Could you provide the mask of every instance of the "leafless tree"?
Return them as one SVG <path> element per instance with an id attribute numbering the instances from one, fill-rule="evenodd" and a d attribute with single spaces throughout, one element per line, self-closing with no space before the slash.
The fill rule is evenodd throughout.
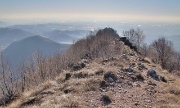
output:
<path id="1" fill-rule="evenodd" d="M 9 66 L 7 61 L 4 57 L 2 53 L 1 52 L 0 60 L 1 64 L 0 69 L 1 67 L 0 74 L 1 74 L 0 81 L 0 87 L 2 94 L 2 99 L 1 97 L 0 102 L 1 106 L 3 103 L 4 105 L 8 103 L 9 103 L 15 99 L 18 94 L 17 88 L 17 84 L 15 80 L 15 78 L 12 71 Z"/>
<path id="2" fill-rule="evenodd" d="M 141 54 L 145 57 L 149 55 L 150 51 L 150 49 L 148 45 L 144 43 L 141 47 L 139 51 L 140 51 Z"/>
<path id="3" fill-rule="evenodd" d="M 140 48 L 144 41 L 145 37 L 144 33 L 143 32 L 140 28 L 137 28 L 136 30 L 132 28 L 133 29 L 131 29 L 127 31 L 123 31 L 123 36 L 128 38 L 131 43 L 135 46 L 136 46 L 138 51 L 140 50 Z"/>
<path id="4" fill-rule="evenodd" d="M 170 59 L 171 59 L 172 55 L 174 52 L 173 46 L 172 42 L 167 40 L 163 37 L 161 38 L 160 38 L 154 41 L 151 46 L 153 47 L 156 52 L 158 56 L 157 58 L 159 63 L 161 64 L 162 68 L 166 68 L 165 69 L 167 68 L 167 64 Z"/>

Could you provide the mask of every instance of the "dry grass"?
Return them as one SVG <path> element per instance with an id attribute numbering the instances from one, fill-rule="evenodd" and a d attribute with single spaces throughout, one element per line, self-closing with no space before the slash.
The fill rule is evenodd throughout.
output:
<path id="1" fill-rule="evenodd" d="M 85 108 L 90 104 L 85 102 L 90 98 L 91 92 L 93 95 L 91 96 L 96 98 L 96 94 L 97 94 L 99 95 L 98 99 L 102 96 L 98 94 L 98 93 L 102 92 L 99 90 L 100 84 L 103 79 L 103 74 L 108 71 L 117 72 L 120 68 L 121 67 L 125 67 L 129 66 L 130 63 L 138 63 L 137 58 L 138 58 L 137 54 L 133 56 L 131 56 L 127 55 L 133 51 L 126 46 L 125 47 L 124 53 L 125 52 L 128 59 L 121 57 L 121 55 L 117 55 L 120 57 L 118 59 L 106 62 L 103 65 L 101 60 L 96 59 L 92 61 L 84 68 L 74 72 L 73 70 L 72 72 L 68 70 L 64 71 L 58 75 L 55 79 L 55 81 L 48 81 L 40 86 L 28 92 L 24 92 L 21 97 L 8 106 L 8 108 L 25 107 L 23 106 L 27 107 L 32 108 L 30 107 L 39 108 L 36 105 L 42 108 L 50 108 L 54 107 L 63 108 Z M 173 82 L 164 83 L 162 82 L 156 82 L 158 88 L 160 92 L 162 91 L 163 93 L 157 93 L 157 108 L 179 108 L 180 102 L 180 80 L 179 78 L 169 74 L 169 73 L 163 71 L 159 66 L 152 63 L 148 58 L 144 58 L 142 62 L 148 69 L 152 68 L 152 65 L 156 65 L 153 68 L 156 68 L 158 75 L 165 76 L 169 82 L 169 79 L 177 79 Z M 41 102 L 42 98 L 40 94 L 44 91 L 45 91 L 48 89 L 56 91 L 53 95 L 47 98 Z M 139 73 L 139 74 L 138 78 L 142 79 L 149 81 L 149 80 L 146 76 L 146 71 L 148 70 L 139 71 L 135 68 L 133 69 Z M 114 99 L 117 99 L 114 95 L 113 89 L 112 91 L 106 91 L 101 94 L 109 96 L 113 104 Z M 64 81 L 66 72 L 71 73 L 71 76 L 68 80 Z M 51 88 L 54 84 L 57 87 Z M 146 81 L 145 82 L 142 83 L 146 83 Z M 114 88 L 109 89 L 110 90 Z M 99 62 L 96 61 L 101 61 Z"/>
<path id="2" fill-rule="evenodd" d="M 167 75 L 172 79 L 176 79 L 172 82 L 168 82 L 168 84 L 163 87 L 164 92 L 165 93 L 157 97 L 158 102 L 158 106 L 156 107 L 161 108 L 180 108 L 180 80 L 177 76 L 173 75 Z"/>
<path id="3" fill-rule="evenodd" d="M 114 62 L 110 65 L 118 66 L 119 67 L 123 67 L 127 64 L 129 64 L 125 61 L 124 63 L 119 61 L 115 61 L 117 62 Z"/>
<path id="4" fill-rule="evenodd" d="M 82 102 L 80 97 L 78 96 L 77 96 L 70 94 L 68 94 L 64 95 L 66 94 L 63 95 L 54 97 L 53 102 L 55 103 L 53 104 L 58 104 L 60 108 L 83 108 L 83 103 L 80 102 Z"/>
<path id="5" fill-rule="evenodd" d="M 85 82 L 84 83 L 83 88 L 85 92 L 90 91 L 97 91 L 99 89 L 99 85 L 101 81 L 102 80 L 98 79 L 100 80 L 90 79 Z"/>
<path id="6" fill-rule="evenodd" d="M 146 63 L 152 64 L 150 63 L 152 63 L 150 59 L 146 57 L 144 59 L 145 64 Z"/>
<path id="7" fill-rule="evenodd" d="M 36 106 L 41 105 L 38 107 L 45 108 L 50 108 L 54 107 L 65 108 L 84 108 L 88 107 L 88 103 L 87 102 L 83 100 L 87 100 L 85 95 L 86 93 L 88 94 L 93 92 L 97 92 L 98 94 L 99 89 L 99 85 L 100 83 L 103 79 L 103 73 L 107 71 L 111 71 L 116 72 L 119 68 L 119 66 L 112 66 L 110 62 L 105 65 L 100 64 L 94 62 L 90 64 L 89 63 L 90 68 L 85 68 L 75 72 L 71 72 L 72 76 L 69 80 L 65 81 L 64 80 L 65 76 L 64 78 L 66 72 L 61 73 L 56 79 L 55 77 L 55 81 L 48 81 L 42 85 L 36 88 L 36 90 L 31 90 L 33 91 L 26 92 L 22 95 L 20 99 L 17 100 L 7 107 L 10 108 L 14 108 L 24 106 L 28 108 L 39 108 Z M 168 73 L 167 73 L 160 68 L 158 68 L 157 73 L 163 76 L 168 76 L 167 79 L 169 82 L 169 79 L 177 79 L 173 82 L 163 83 L 164 82 L 157 83 L 157 87 L 159 87 L 159 89 L 163 89 L 164 93 L 162 94 L 158 94 L 157 97 L 157 103 L 156 107 L 159 108 L 179 108 L 180 102 L 180 79 L 177 77 Z M 54 85 L 58 85 L 57 90 L 59 90 L 59 92 L 55 94 L 50 98 L 48 98 L 42 102 L 41 101 L 41 97 L 39 96 L 43 91 L 47 89 L 52 89 L 50 88 Z M 112 102 L 112 104 L 115 100 L 114 93 L 110 91 L 106 92 L 105 91 L 105 95 L 109 96 Z M 74 75 L 80 76 L 84 73 L 86 77 L 74 77 Z M 68 90 L 71 92 L 66 93 L 63 91 Z M 56 91 L 55 87 L 53 89 Z M 121 63 L 121 61 L 118 62 Z M 147 78 L 144 79 L 147 80 Z M 148 65 L 147 66 L 149 69 Z M 30 104 L 33 103 L 32 105 Z"/>
<path id="8" fill-rule="evenodd" d="M 30 104 L 32 101 L 32 103 L 39 100 L 36 96 L 41 92 L 49 88 L 53 85 L 54 82 L 48 81 L 42 84 L 43 85 L 38 86 L 34 89 L 31 90 L 23 93 L 20 98 L 16 100 L 6 107 L 9 108 L 17 108 L 23 106 L 27 104 Z"/>

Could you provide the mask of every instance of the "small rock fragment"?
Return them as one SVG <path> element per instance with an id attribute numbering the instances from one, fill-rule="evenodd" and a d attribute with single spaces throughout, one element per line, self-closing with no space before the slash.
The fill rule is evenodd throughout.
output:
<path id="1" fill-rule="evenodd" d="M 104 80 L 110 83 L 116 82 L 117 81 L 117 77 L 113 72 L 109 71 L 110 72 L 106 72 L 104 75 Z"/>
<path id="2" fill-rule="evenodd" d="M 158 75 L 157 75 L 156 71 L 151 69 L 152 70 L 148 70 L 147 75 L 148 76 L 149 76 L 154 79 L 154 80 L 159 81 Z"/>
<path id="3" fill-rule="evenodd" d="M 103 105 L 107 105 L 111 103 L 112 102 L 110 98 L 108 97 L 110 96 L 104 95 L 101 97 L 101 100 Z"/>

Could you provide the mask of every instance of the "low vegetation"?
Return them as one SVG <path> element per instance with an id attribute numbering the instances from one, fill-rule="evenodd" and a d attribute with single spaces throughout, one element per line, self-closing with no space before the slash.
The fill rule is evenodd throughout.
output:
<path id="1" fill-rule="evenodd" d="M 163 79 L 165 81 L 161 81 L 168 83 L 168 87 L 173 86 L 180 85 L 176 80 L 174 85 L 169 85 L 169 79 L 172 79 L 173 77 L 167 79 L 167 77 L 173 73 L 178 75 L 180 70 L 180 54 L 176 52 L 173 48 L 172 42 L 169 41 L 164 38 L 160 38 L 149 45 L 144 44 L 143 41 L 145 37 L 143 31 L 139 29 L 131 29 L 128 31 L 124 31 L 123 34 L 130 42 L 130 46 L 126 45 L 121 39 L 115 30 L 111 28 L 100 29 L 100 30 L 89 33 L 86 38 L 81 39 L 76 42 L 70 47 L 66 53 L 62 54 L 58 54 L 52 57 L 48 58 L 45 57 L 40 54 L 38 54 L 31 59 L 28 63 L 23 63 L 19 66 L 18 70 L 14 70 L 19 74 L 14 75 L 6 60 L 5 61 L 2 55 L 1 60 L 1 77 L 0 79 L 1 83 L 0 87 L 2 96 L 1 94 L 0 105 L 3 106 L 12 105 L 20 107 L 21 106 L 27 106 L 34 103 L 40 99 L 34 96 L 39 95 L 43 97 L 43 95 L 39 93 L 46 90 L 58 85 L 59 88 L 54 88 L 54 90 L 59 90 L 64 92 L 55 95 L 59 95 L 59 98 L 54 98 L 52 103 L 57 104 L 61 101 L 62 103 L 61 107 L 66 107 L 70 108 L 75 107 L 82 107 L 87 104 L 78 100 L 85 97 L 90 92 L 92 94 L 98 91 L 98 93 L 107 91 L 108 95 L 104 95 L 100 96 L 100 100 L 104 106 L 108 105 L 114 102 L 113 98 L 118 98 L 108 94 L 113 94 L 113 91 L 108 91 L 119 86 L 115 85 L 121 83 L 122 88 L 119 89 L 127 90 L 135 85 L 135 90 L 139 90 L 141 86 L 146 86 L 144 82 L 146 80 L 148 80 L 146 85 L 156 86 L 158 82 L 153 83 L 146 74 L 142 73 L 153 67 L 157 67 L 159 71 L 166 69 L 169 71 L 165 74 L 162 72 L 157 78 Z M 40 85 L 45 82 L 51 81 L 56 79 L 56 83 L 52 84 L 46 84 L 43 89 L 39 89 L 39 92 L 36 91 L 36 95 L 31 95 L 35 93 L 33 92 L 28 96 L 22 94 L 31 90 L 35 87 Z M 168 88 L 163 92 L 168 92 L 169 95 L 173 96 L 178 99 L 179 94 L 180 96 L 180 91 L 179 87 L 174 87 L 170 89 Z M 13 102 L 17 102 L 17 105 L 9 104 Z M 28 100 L 27 97 L 35 97 Z M 140 105 L 136 101 L 135 106 Z M 147 90 L 152 89 L 148 86 Z M 162 99 L 157 102 L 161 103 Z M 129 47 L 133 45 L 133 49 Z M 134 48 L 138 48 L 136 51 Z M 169 101 L 168 99 L 163 101 Z M 164 104 L 165 107 L 168 104 Z M 158 66 L 159 63 L 161 67 Z M 106 76 L 106 78 L 102 77 Z M 84 93 L 80 93 L 83 91 Z M 50 93 L 54 94 L 53 92 Z"/>

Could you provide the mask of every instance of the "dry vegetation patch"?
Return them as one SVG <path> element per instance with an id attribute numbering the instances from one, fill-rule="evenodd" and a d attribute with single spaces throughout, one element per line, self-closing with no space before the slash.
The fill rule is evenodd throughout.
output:
<path id="1" fill-rule="evenodd" d="M 109 28 L 104 28 L 106 29 L 100 30 L 95 34 L 91 34 L 87 38 L 77 41 L 68 51 L 65 55 L 58 55 L 49 59 L 41 61 L 44 58 L 39 58 L 38 65 L 34 67 L 34 64 L 30 65 L 32 67 L 23 67 L 24 71 L 36 72 L 32 76 L 33 80 L 29 79 L 27 80 L 33 85 L 41 84 L 39 86 L 35 87 L 30 91 L 22 93 L 21 97 L 8 106 L 9 108 L 18 107 L 51 108 L 55 107 L 60 108 L 75 108 L 98 107 L 103 107 L 107 108 L 114 107 L 120 107 L 127 108 L 125 107 L 142 108 L 146 107 L 148 108 L 152 107 L 163 108 L 169 107 L 176 108 L 180 105 L 180 81 L 179 77 L 172 75 L 166 71 L 163 70 L 159 65 L 152 63 L 150 59 L 147 58 L 140 55 L 128 46 L 126 46 L 121 42 L 119 40 L 115 31 Z M 162 80 L 155 80 L 147 75 L 148 70 L 154 70 L 157 75 Z M 21 84 L 29 85 L 26 81 L 22 79 L 23 83 Z M 46 83 L 39 84 L 44 81 Z M 31 77 L 30 73 L 28 77 Z M 26 78 L 25 76 L 22 78 Z"/>

